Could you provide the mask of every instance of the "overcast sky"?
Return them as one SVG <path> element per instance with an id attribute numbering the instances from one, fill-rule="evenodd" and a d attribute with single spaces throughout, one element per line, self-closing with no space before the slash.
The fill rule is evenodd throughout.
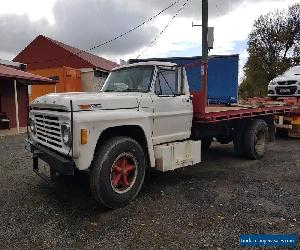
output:
<path id="1" fill-rule="evenodd" d="M 169 5 L 176 0 L 49 0 L 10 0 L 1 2 L 0 15 L 0 58 L 11 60 L 40 33 L 81 49 L 86 49 L 110 39 L 115 36 L 128 30 L 132 27 L 152 16 Z M 190 0 L 187 6 L 171 24 L 166 31 L 155 44 L 149 47 L 152 41 L 169 21 L 186 0 L 180 0 L 177 4 L 153 21 L 132 33 L 110 44 L 91 52 L 116 61 L 123 59 L 135 58 L 143 51 L 142 57 L 191 56 L 201 55 L 201 27 L 191 27 L 192 22 L 201 24 L 201 0 Z M 242 67 L 247 57 L 246 47 L 247 37 L 251 30 L 254 20 L 261 15 L 276 9 L 284 9 L 300 0 L 209 0 L 209 26 L 215 27 L 215 47 L 209 54 L 240 54 L 240 67 Z"/>

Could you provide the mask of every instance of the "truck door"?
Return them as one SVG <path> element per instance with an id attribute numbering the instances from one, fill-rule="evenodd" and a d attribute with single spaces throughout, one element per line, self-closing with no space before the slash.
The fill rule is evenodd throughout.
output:
<path id="1" fill-rule="evenodd" d="M 158 67 L 156 79 L 154 86 L 154 95 L 153 100 L 154 104 L 153 109 L 154 116 L 153 121 L 153 145 L 179 140 L 182 140 L 190 137 L 191 131 L 193 113 L 192 112 L 192 103 L 185 81 L 185 76 L 182 69 L 177 67 Z"/>

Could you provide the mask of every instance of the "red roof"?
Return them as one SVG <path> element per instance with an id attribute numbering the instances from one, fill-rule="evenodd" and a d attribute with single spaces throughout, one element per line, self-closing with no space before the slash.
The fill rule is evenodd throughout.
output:
<path id="1" fill-rule="evenodd" d="M 39 35 L 15 57 L 13 61 L 17 61 L 19 62 L 26 63 L 29 69 L 36 69 L 51 68 L 58 67 L 67 66 L 75 68 L 97 68 L 101 69 L 105 71 L 110 71 L 119 65 L 116 63 L 98 56 L 92 54 L 47 37 L 42 35 Z"/>
<path id="2" fill-rule="evenodd" d="M 37 82 L 43 84 L 41 83 L 48 84 L 55 84 L 56 82 L 48 78 L 40 76 L 33 74 L 20 70 L 10 67 L 5 66 L 0 64 L 0 78 L 5 78 L 23 80 L 28 80 L 32 82 Z"/>
<path id="3" fill-rule="evenodd" d="M 44 36 L 44 38 L 45 38 L 56 44 L 61 47 L 75 55 L 81 58 L 94 66 L 94 67 L 103 69 L 109 71 L 113 69 L 114 68 L 119 66 L 117 63 L 113 62 L 102 57 L 100 57 L 90 53 L 71 46 L 55 40 Z"/>

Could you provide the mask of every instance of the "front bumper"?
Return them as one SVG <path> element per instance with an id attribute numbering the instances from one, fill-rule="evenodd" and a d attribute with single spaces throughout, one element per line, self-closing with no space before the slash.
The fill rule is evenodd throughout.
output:
<path id="1" fill-rule="evenodd" d="M 39 168 L 38 164 L 38 160 L 39 158 L 50 165 L 51 169 L 63 175 L 74 175 L 75 164 L 71 157 L 63 156 L 54 151 L 43 146 L 38 144 L 34 144 L 30 139 L 26 139 L 25 142 L 25 149 L 26 149 L 33 154 L 33 170 L 37 173 Z"/>
<path id="2" fill-rule="evenodd" d="M 291 85 L 274 85 L 270 86 L 269 84 L 268 89 L 268 96 L 274 96 L 278 97 L 283 96 L 281 97 L 289 96 L 287 97 L 294 96 L 300 96 L 300 88 L 299 86 Z"/>

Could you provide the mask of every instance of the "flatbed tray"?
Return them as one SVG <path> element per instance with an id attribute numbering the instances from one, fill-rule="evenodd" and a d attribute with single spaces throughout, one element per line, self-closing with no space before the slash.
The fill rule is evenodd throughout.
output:
<path id="1" fill-rule="evenodd" d="M 258 116 L 269 115 L 283 115 L 290 114 L 293 110 L 294 106 L 284 105 L 264 105 L 260 106 L 254 105 L 237 105 L 229 106 L 215 105 L 211 105 L 206 107 L 205 114 L 199 113 L 194 113 L 194 122 L 203 123 L 211 123 L 224 121 L 238 119 L 249 118 Z"/>

